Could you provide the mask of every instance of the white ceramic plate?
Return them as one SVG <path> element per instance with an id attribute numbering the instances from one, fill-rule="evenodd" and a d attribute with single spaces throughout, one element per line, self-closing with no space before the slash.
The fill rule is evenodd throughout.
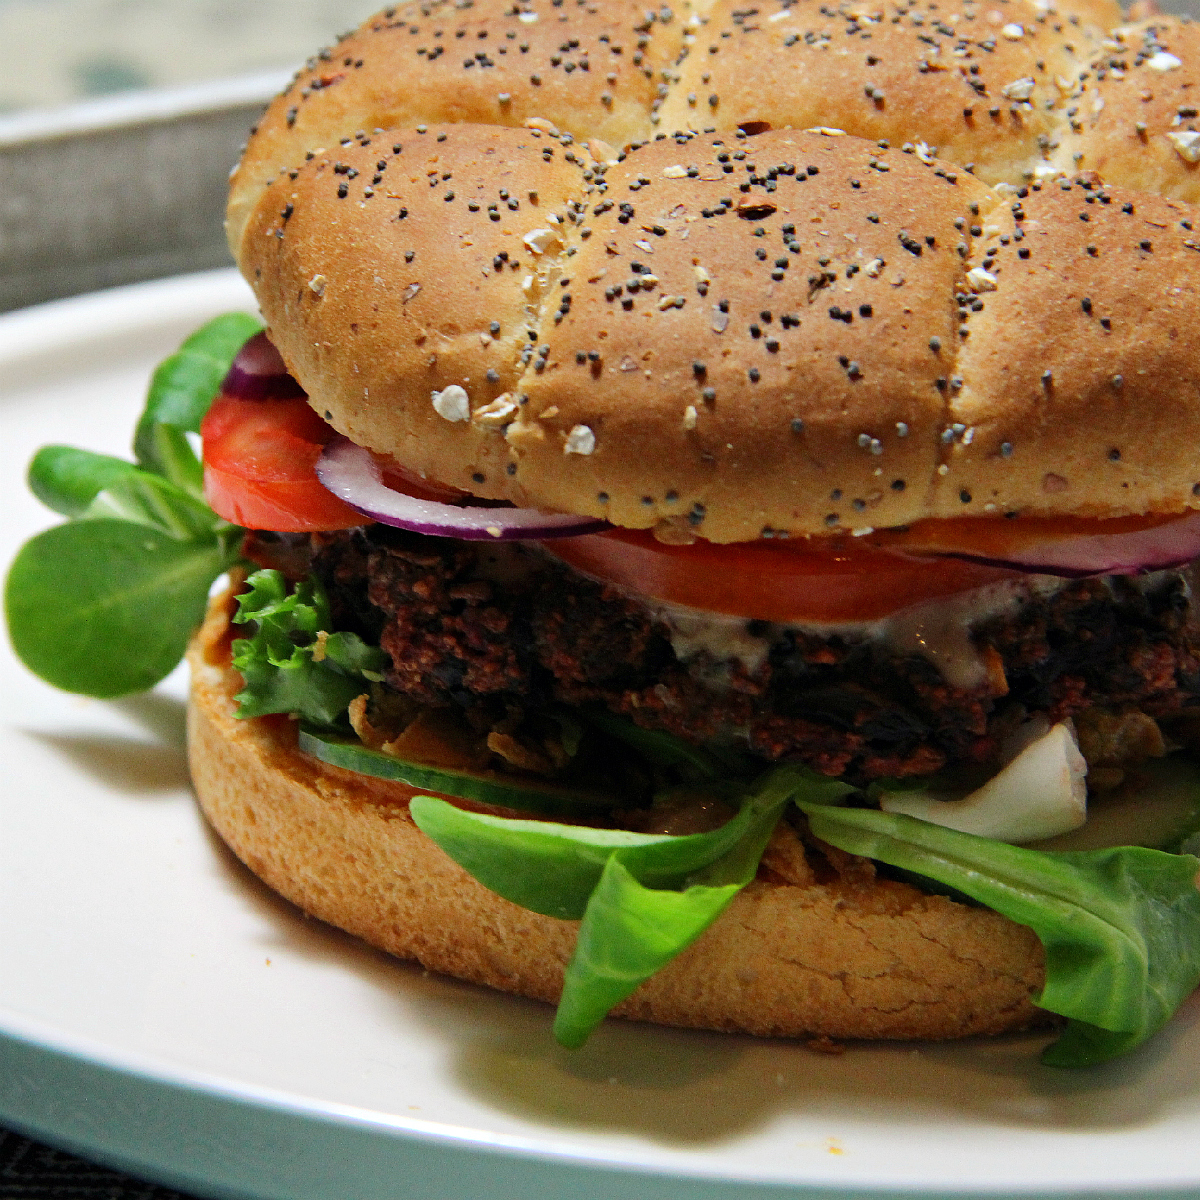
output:
<path id="1" fill-rule="evenodd" d="M 581 1053 L 564 1053 L 551 1042 L 549 1009 L 424 974 L 306 919 L 266 891 L 206 831 L 192 805 L 182 751 L 182 679 L 135 699 L 107 704 L 59 694 L 26 674 L 4 648 L 0 700 L 0 1120 L 207 1195 L 321 1200 L 581 1196 L 713 1200 L 746 1194 L 1056 1194 L 1085 1192 L 1200 1197 L 1200 1006 L 1194 1001 L 1149 1048 L 1107 1069 L 1067 1074 L 1037 1065 L 1037 1037 L 947 1046 L 854 1047 L 835 1058 L 792 1044 L 609 1023 Z M 233 272 L 217 272 L 60 302 L 0 318 L 0 535 L 5 563 L 24 537 L 54 521 L 25 491 L 21 472 L 34 448 L 51 440 L 125 454 L 150 368 L 205 317 L 251 301 Z"/>

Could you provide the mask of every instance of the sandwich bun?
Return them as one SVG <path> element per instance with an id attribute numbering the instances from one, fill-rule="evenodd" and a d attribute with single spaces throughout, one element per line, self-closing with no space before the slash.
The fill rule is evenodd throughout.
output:
<path id="1" fill-rule="evenodd" d="M 990 911 L 922 893 L 908 884 L 877 878 L 865 860 L 849 860 L 835 873 L 785 825 L 769 848 L 759 875 L 696 943 L 643 985 L 615 1011 L 616 1015 L 664 1024 L 778 1036 L 909 1039 L 947 1039 L 1024 1029 L 1053 1019 L 1031 1003 L 1043 983 L 1043 951 L 1034 933 Z M 486 890 L 420 832 L 408 814 L 408 790 L 340 771 L 298 751 L 294 723 L 284 718 L 238 720 L 232 696 L 243 686 L 229 663 L 231 592 L 216 598 L 189 654 L 193 682 L 188 722 L 191 769 L 200 804 L 216 831 L 262 881 L 306 912 L 401 958 L 417 960 L 430 970 L 547 1002 L 557 1001 L 578 925 L 529 912 Z"/>
<path id="2" fill-rule="evenodd" d="M 979 72 L 933 60 L 928 29 L 943 20 L 930 8 L 876 29 L 839 15 L 835 42 L 866 46 L 874 66 L 803 39 L 816 14 L 805 3 L 751 20 L 730 4 L 701 5 L 691 26 L 621 4 L 529 12 L 486 0 L 470 7 L 390 8 L 305 71 L 269 109 L 232 183 L 230 240 L 283 356 L 321 414 L 350 439 L 427 477 L 485 497 L 725 542 L 901 525 L 929 517 L 1024 514 L 1102 517 L 1181 512 L 1200 504 L 1200 481 L 1191 450 L 1200 435 L 1198 284 L 1200 211 L 1187 204 L 1195 170 L 1163 130 L 1152 147 L 1115 145 L 1108 112 L 1132 104 L 1133 85 L 1103 68 L 1102 24 L 1120 19 L 1114 5 L 1064 6 L 1057 18 L 1024 3 L 968 12 L 941 52 Z M 1200 52 L 1195 26 L 1158 22 L 1154 55 L 1136 58 L 1177 99 Z M 1073 178 L 1051 178 L 1069 141 Z M 690 102 L 707 88 L 718 101 L 703 114 Z"/>

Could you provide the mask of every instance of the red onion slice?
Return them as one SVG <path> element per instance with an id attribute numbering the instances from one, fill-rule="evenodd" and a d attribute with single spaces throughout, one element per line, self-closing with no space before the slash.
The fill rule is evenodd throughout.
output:
<path id="1" fill-rule="evenodd" d="M 1193 512 L 1170 521 L 1143 529 L 1110 534 L 1096 534 L 1045 540 L 1014 546 L 1012 553 L 1001 556 L 974 554 L 967 550 L 930 549 L 926 552 L 1034 573 L 1078 578 L 1101 575 L 1133 575 L 1182 566 L 1200 557 L 1200 512 Z M 916 553 L 923 553 L 918 544 L 907 548 Z"/>
<path id="2" fill-rule="evenodd" d="M 567 514 L 555 514 L 527 508 L 462 507 L 413 497 L 388 487 L 383 481 L 380 468 L 370 452 L 342 437 L 327 444 L 315 467 L 318 478 L 325 487 L 358 512 L 381 523 L 432 536 L 450 537 L 465 540 L 504 540 L 561 538 L 596 532 L 608 527 L 604 520 Z"/>
<path id="3" fill-rule="evenodd" d="M 290 399 L 303 397 L 307 394 L 290 374 L 281 356 L 264 332 L 260 332 L 246 342 L 236 356 L 222 385 L 222 393 L 235 399 L 250 400 Z"/>

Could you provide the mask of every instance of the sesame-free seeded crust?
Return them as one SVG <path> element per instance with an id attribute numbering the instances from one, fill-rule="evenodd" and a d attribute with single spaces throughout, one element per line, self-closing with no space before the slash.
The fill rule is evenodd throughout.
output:
<path id="1" fill-rule="evenodd" d="M 752 13 L 728 3 L 665 14 L 623 5 L 476 3 L 465 9 L 435 3 L 389 9 L 306 68 L 268 111 L 233 182 L 229 234 L 283 355 L 321 413 L 355 441 L 473 494 L 603 517 L 677 539 L 728 541 L 895 525 L 931 516 L 1034 512 L 1108 516 L 1195 507 L 1195 308 L 1200 215 L 1187 204 L 1121 190 L 1121 181 L 1187 195 L 1195 167 L 1167 135 L 1195 132 L 1182 91 L 1200 57 L 1196 26 L 1165 18 L 1103 38 L 1119 11 L 1100 0 L 1045 11 L 1024 2 L 964 7 L 957 20 L 923 3 L 879 11 L 770 3 Z M 1178 124 L 1130 134 L 1115 152 L 1110 116 L 1137 90 L 1133 74 L 1156 76 Z M 450 420 L 459 407 L 432 403 L 449 386 L 464 389 L 471 419 Z"/>
<path id="2" fill-rule="evenodd" d="M 1108 182 L 1193 203 L 1200 201 L 1200 24 L 1182 18 L 1161 16 L 1120 30 L 1096 51 L 1089 66 L 1090 82 L 1067 105 L 1073 111 L 1052 161 L 1061 169 L 1071 173 L 1081 166 L 1098 173 Z"/>

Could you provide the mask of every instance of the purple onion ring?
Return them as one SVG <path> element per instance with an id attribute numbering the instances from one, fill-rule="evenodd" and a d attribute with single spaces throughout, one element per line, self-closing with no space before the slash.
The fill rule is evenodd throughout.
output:
<path id="1" fill-rule="evenodd" d="M 281 356 L 263 331 L 248 340 L 235 357 L 222 385 L 222 393 L 233 398 L 245 400 L 275 400 L 302 398 L 307 394 L 290 374 Z"/>
<path id="2" fill-rule="evenodd" d="M 924 550 L 913 546 L 913 553 L 933 554 L 1031 573 L 1074 578 L 1110 575 L 1135 575 L 1180 567 L 1200 557 L 1200 512 L 1191 512 L 1171 521 L 1146 529 L 1110 534 L 1092 534 L 1034 543 L 1010 557 L 1001 558 L 972 554 L 968 551 Z"/>
<path id="3" fill-rule="evenodd" d="M 321 483 L 353 509 L 378 522 L 432 536 L 450 537 L 465 540 L 506 540 L 558 538 L 596 532 L 609 527 L 604 520 L 516 507 L 464 507 L 413 497 L 388 487 L 383 481 L 381 470 L 370 452 L 341 437 L 328 443 L 317 462 L 316 473 Z"/>

